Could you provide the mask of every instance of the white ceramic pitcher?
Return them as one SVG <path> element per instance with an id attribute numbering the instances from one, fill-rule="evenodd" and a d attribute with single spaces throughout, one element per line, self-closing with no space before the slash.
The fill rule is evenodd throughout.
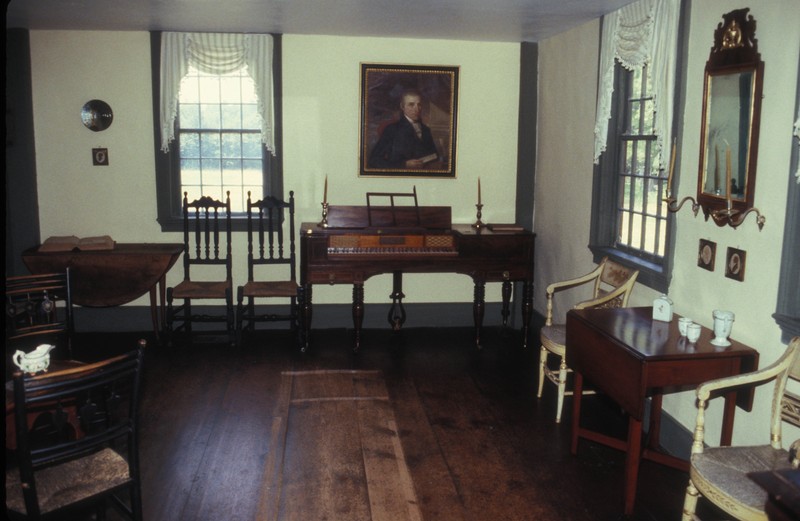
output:
<path id="1" fill-rule="evenodd" d="M 12 357 L 13 363 L 23 371 L 29 373 L 34 373 L 46 370 L 50 362 L 50 352 L 57 346 L 48 344 L 42 344 L 29 353 L 25 353 L 21 350 L 17 350 Z"/>

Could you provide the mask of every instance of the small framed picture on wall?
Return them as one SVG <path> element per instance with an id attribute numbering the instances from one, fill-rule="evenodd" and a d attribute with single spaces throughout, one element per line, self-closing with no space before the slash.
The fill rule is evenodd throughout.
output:
<path id="1" fill-rule="evenodd" d="M 700 239 L 699 243 L 698 262 L 698 266 L 709 271 L 714 271 L 715 263 L 716 243 L 705 239 Z"/>

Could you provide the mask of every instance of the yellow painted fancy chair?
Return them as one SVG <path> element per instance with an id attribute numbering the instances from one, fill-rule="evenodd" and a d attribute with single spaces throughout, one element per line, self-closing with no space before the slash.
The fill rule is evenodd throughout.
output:
<path id="1" fill-rule="evenodd" d="M 571 371 L 565 363 L 566 349 L 565 344 L 566 328 L 565 324 L 553 324 L 553 299 L 557 292 L 587 284 L 593 284 L 592 298 L 574 305 L 573 309 L 626 307 L 639 272 L 628 268 L 605 257 L 592 272 L 577 278 L 553 283 L 546 287 L 547 304 L 545 325 L 540 332 L 541 346 L 537 397 L 541 399 L 545 378 L 556 385 L 558 390 L 556 422 L 560 423 L 564 397 L 573 393 L 566 390 L 567 378 Z M 559 358 L 558 369 L 551 369 L 548 362 L 552 355 Z M 584 391 L 584 394 L 590 394 L 594 391 Z"/>
<path id="2" fill-rule="evenodd" d="M 800 440 L 796 440 L 788 451 L 782 447 L 782 421 L 800 426 L 800 397 L 787 391 L 787 380 L 800 381 L 800 337 L 795 337 L 781 357 L 776 362 L 765 368 L 754 372 L 710 381 L 702 384 L 697 389 L 697 416 L 690 465 L 690 479 L 686 492 L 682 520 L 687 521 L 699 519 L 694 512 L 700 495 L 737 520 L 749 521 L 754 520 L 767 521 L 768 517 L 764 510 L 769 494 L 747 475 L 765 471 L 776 471 L 797 468 Z M 774 383 L 769 445 L 704 447 L 705 420 L 705 411 L 710 398 L 722 395 L 727 390 L 749 386 L 758 386 Z"/>

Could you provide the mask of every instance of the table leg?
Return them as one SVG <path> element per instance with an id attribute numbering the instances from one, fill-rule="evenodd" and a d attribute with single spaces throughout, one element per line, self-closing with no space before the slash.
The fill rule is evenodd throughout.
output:
<path id="1" fill-rule="evenodd" d="M 633 512 L 637 486 L 638 474 L 641 456 L 641 452 L 642 422 L 630 416 L 629 419 L 627 448 L 624 477 L 624 514 L 629 517 Z"/>
<path id="2" fill-rule="evenodd" d="M 651 397 L 650 418 L 648 436 L 648 447 L 654 450 L 659 449 L 662 405 L 663 394 L 656 394 Z"/>
<path id="3" fill-rule="evenodd" d="M 577 449 L 580 420 L 580 414 L 582 395 L 582 390 L 583 378 L 581 373 L 574 372 L 573 397 L 572 431 L 571 446 L 571 452 L 573 455 L 577 454 Z"/>
<path id="4" fill-rule="evenodd" d="M 157 299 L 157 289 L 155 284 L 149 291 L 151 316 L 156 343 L 160 343 L 160 338 L 161 322 L 159 318 L 159 309 Z M 158 284 L 160 285 L 160 281 Z M 163 310 L 162 315 L 163 317 Z"/>
<path id="5" fill-rule="evenodd" d="M 730 446 L 732 442 L 732 435 L 736 404 L 736 392 L 734 391 L 725 395 L 722 427 L 720 439 L 720 445 L 725 446 Z"/>

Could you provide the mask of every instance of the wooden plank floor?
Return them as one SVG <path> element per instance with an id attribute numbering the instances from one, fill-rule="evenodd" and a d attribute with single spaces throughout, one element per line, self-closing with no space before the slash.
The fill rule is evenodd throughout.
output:
<path id="1" fill-rule="evenodd" d="M 577 456 L 569 454 L 570 399 L 566 405 L 561 425 L 554 422 L 555 392 L 549 384 L 541 401 L 535 398 L 538 352 L 537 345 L 522 352 L 517 332 L 486 328 L 481 352 L 474 351 L 471 328 L 412 329 L 396 332 L 388 330 L 364 330 L 361 354 L 351 355 L 351 333 L 345 329 L 314 331 L 310 353 L 297 353 L 287 332 L 273 330 L 255 333 L 239 351 L 216 342 L 148 348 L 144 377 L 140 446 L 145 521 L 271 521 L 304 520 L 389 521 L 604 520 L 621 519 L 623 453 L 582 441 Z M 643 461 L 634 520 L 679 520 L 687 474 Z M 601 397 L 587 397 L 584 406 L 588 421 L 612 434 L 624 435 L 626 423 L 618 408 Z M 132 345 L 137 334 L 82 335 L 77 352 L 88 359 Z M 331 378 L 338 374 L 361 374 L 361 380 Z M 347 393 L 370 400 L 339 399 Z M 384 429 L 383 436 L 368 434 Z"/>

